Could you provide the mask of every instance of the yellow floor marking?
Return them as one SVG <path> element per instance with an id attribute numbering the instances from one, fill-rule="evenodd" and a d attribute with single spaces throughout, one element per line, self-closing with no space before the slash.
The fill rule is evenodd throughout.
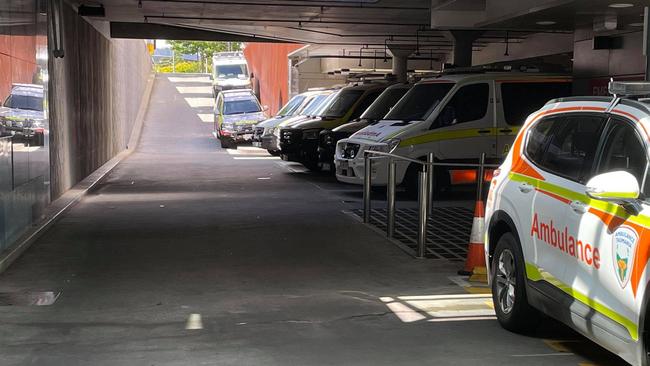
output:
<path id="1" fill-rule="evenodd" d="M 569 353 L 573 353 L 567 346 L 566 344 L 570 342 L 576 343 L 575 342 L 577 341 L 563 341 L 546 339 L 542 341 L 552 349 L 556 351 L 557 352 Z"/>
<path id="2" fill-rule="evenodd" d="M 471 286 L 469 287 L 464 287 L 464 288 L 468 293 L 475 294 L 491 294 L 491 289 L 487 287 L 479 287 Z"/>

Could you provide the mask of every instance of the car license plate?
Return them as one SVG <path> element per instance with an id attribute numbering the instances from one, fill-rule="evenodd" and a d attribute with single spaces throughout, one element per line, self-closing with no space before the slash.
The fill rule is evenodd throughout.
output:
<path id="1" fill-rule="evenodd" d="M 251 140 L 253 136 L 253 135 L 249 133 L 250 134 L 245 134 L 241 135 L 242 138 L 246 140 Z"/>
<path id="2" fill-rule="evenodd" d="M 349 163 L 346 161 L 342 161 L 339 163 L 339 167 L 343 170 L 344 168 L 346 171 L 349 167 Z"/>
<path id="3" fill-rule="evenodd" d="M 252 144 L 253 147 L 261 147 L 261 142 L 257 141 L 253 141 Z"/>

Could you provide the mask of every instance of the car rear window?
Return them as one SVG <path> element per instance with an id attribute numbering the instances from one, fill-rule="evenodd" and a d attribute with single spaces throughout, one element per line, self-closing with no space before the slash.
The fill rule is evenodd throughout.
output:
<path id="1" fill-rule="evenodd" d="M 6 100 L 4 104 L 5 107 L 18 109 L 38 111 L 43 111 L 44 108 L 43 103 L 43 99 L 35 96 L 13 94 L 9 96 Z"/>
<path id="2" fill-rule="evenodd" d="M 244 100 L 237 100 L 225 101 L 224 106 L 224 114 L 228 115 L 259 112 L 262 111 L 258 103 L 252 100 L 242 99 Z"/>

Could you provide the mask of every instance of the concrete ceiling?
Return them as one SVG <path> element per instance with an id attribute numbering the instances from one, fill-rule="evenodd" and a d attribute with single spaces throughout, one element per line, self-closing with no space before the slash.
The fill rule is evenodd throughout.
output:
<path id="1" fill-rule="evenodd" d="M 533 34 L 561 34 L 560 39 L 569 46 L 570 40 L 565 36 L 581 25 L 594 23 L 601 19 L 605 22 L 617 19 L 616 31 L 638 30 L 638 23 L 642 21 L 642 8 L 649 0 L 386 0 L 66 0 L 74 6 L 104 4 L 106 17 L 91 19 L 95 22 L 121 24 L 120 37 L 151 38 L 160 29 L 177 29 L 181 32 L 163 32 L 166 39 L 210 39 L 212 34 L 215 40 L 269 40 L 309 44 L 313 45 L 306 51 L 312 56 L 344 56 L 383 57 L 385 48 L 411 47 L 417 43 L 421 56 L 442 59 L 452 51 L 454 40 L 449 30 L 481 30 L 480 36 L 473 43 L 474 51 L 480 51 L 486 47 L 501 47 L 501 43 L 516 44 L 524 41 Z M 628 7 L 611 7 L 611 3 L 624 3 L 632 5 Z"/>

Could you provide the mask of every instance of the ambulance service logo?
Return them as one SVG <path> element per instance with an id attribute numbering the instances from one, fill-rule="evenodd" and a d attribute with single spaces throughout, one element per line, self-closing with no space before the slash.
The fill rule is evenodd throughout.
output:
<path id="1" fill-rule="evenodd" d="M 638 235 L 636 231 L 627 226 L 620 226 L 613 234 L 613 243 L 614 265 L 618 281 L 621 287 L 624 288 L 629 281 L 635 253 L 638 240 Z"/>

